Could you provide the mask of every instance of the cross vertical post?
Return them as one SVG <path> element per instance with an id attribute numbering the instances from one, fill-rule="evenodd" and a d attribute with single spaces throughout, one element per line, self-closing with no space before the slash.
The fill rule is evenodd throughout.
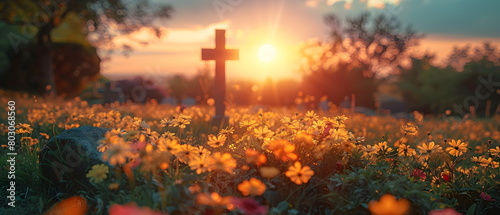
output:
<path id="1" fill-rule="evenodd" d="M 202 49 L 202 60 L 215 60 L 215 87 L 214 94 L 216 113 L 214 117 L 214 122 L 218 123 L 222 122 L 225 118 L 225 103 L 226 87 L 225 64 L 225 60 L 239 60 L 239 49 L 226 49 L 225 46 L 226 41 L 225 34 L 225 30 L 216 29 L 215 31 L 216 35 L 215 40 L 216 45 L 214 49 Z"/>

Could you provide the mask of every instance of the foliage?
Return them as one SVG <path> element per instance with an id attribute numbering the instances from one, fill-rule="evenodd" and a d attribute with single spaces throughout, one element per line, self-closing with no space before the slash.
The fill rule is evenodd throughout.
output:
<path id="1" fill-rule="evenodd" d="M 209 107 L 192 107 L 183 109 L 155 104 L 140 105 L 134 104 L 89 105 L 81 100 L 48 100 L 3 92 L 2 103 L 6 103 L 6 98 L 16 101 L 18 126 L 16 138 L 23 138 L 17 151 L 24 159 L 19 165 L 18 182 L 30 189 L 16 201 L 25 208 L 24 212 L 39 213 L 48 201 L 41 196 L 40 178 L 23 173 L 37 172 L 37 153 L 46 141 L 64 130 L 85 125 L 91 125 L 113 129 L 102 139 L 100 147 L 106 164 L 87 168 L 87 178 L 97 190 L 97 194 L 83 189 L 78 195 L 86 198 L 91 214 L 106 214 L 114 204 L 127 205 L 131 202 L 138 207 L 144 207 L 170 214 L 242 213 L 254 207 L 255 213 L 286 214 L 369 214 L 368 204 L 387 193 L 411 203 L 409 214 L 424 214 L 438 208 L 451 207 L 462 213 L 469 211 L 494 213 L 500 209 L 495 199 L 499 199 L 500 134 L 498 118 L 489 121 L 442 119 L 428 119 L 410 123 L 404 120 L 387 117 L 355 115 L 344 116 L 341 112 L 326 112 L 319 115 L 311 111 L 305 113 L 285 109 L 255 112 L 248 108 L 229 107 L 229 127 L 212 127 L 210 120 L 213 109 Z M 70 196 L 62 193 L 49 198 L 62 199 Z M 6 126 L 0 123 L 2 136 Z M 1 163 L 3 169 L 9 164 Z"/>
<path id="2" fill-rule="evenodd" d="M 462 49 L 458 48 L 450 55 L 450 60 L 447 66 L 443 68 L 431 65 L 432 56 L 426 56 L 420 59 L 412 58 L 413 67 L 402 71 L 398 85 L 405 100 L 411 105 L 411 109 L 426 113 L 443 113 L 447 110 L 451 111 L 455 114 L 463 116 L 465 113 L 476 114 L 482 116 L 492 116 L 500 102 L 500 98 L 498 94 L 500 75 L 500 54 L 494 47 L 487 43 L 481 47 L 477 47 L 472 55 L 467 46 Z M 470 112 L 469 105 L 474 105 L 474 112 Z"/>
<path id="3" fill-rule="evenodd" d="M 378 82 L 376 78 L 398 73 L 398 66 L 403 64 L 409 57 L 408 50 L 415 45 L 420 37 L 408 27 L 404 29 L 399 21 L 392 17 L 381 14 L 372 18 L 367 13 L 355 18 L 347 19 L 345 28 L 339 18 L 334 15 L 325 16 L 325 21 L 331 32 L 331 41 L 325 42 L 313 42 L 305 44 L 302 49 L 303 61 L 300 70 L 304 72 L 304 80 L 303 87 L 305 92 L 319 98 L 325 95 L 332 101 L 338 104 L 346 97 L 356 93 L 356 104 L 373 108 L 375 104 L 373 93 L 377 91 Z"/>
<path id="4" fill-rule="evenodd" d="M 42 93 L 63 93 L 57 91 L 55 81 L 54 69 L 52 65 L 53 56 L 52 43 L 57 41 L 77 43 L 87 46 L 90 44 L 100 49 L 109 53 L 116 50 L 121 50 L 125 53 L 131 51 L 131 43 L 116 43 L 114 37 L 129 36 L 133 33 L 142 30 L 151 30 L 158 38 L 162 35 L 159 22 L 163 19 L 170 18 L 172 11 L 170 6 L 150 1 L 135 1 L 97 0 L 71 0 L 67 1 L 49 0 L 27 0 L 13 1 L 1 1 L 0 6 L 0 21 L 12 26 L 18 30 L 7 32 L 5 38 L 10 44 L 12 48 L 10 59 L 14 62 L 14 56 L 32 49 L 25 49 L 24 46 L 30 45 L 34 47 L 33 53 L 28 53 L 34 56 L 33 70 L 26 70 L 37 84 L 26 90 Z M 148 41 L 132 39 L 135 44 L 147 44 Z"/>

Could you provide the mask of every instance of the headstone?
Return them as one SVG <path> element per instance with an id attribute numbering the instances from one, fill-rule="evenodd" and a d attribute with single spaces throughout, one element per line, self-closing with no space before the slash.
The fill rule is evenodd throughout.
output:
<path id="1" fill-rule="evenodd" d="M 184 98 L 182 101 L 182 103 L 183 105 L 191 107 L 191 106 L 195 106 L 196 104 L 196 99 L 192 97 L 187 97 L 189 98 Z"/>
<path id="2" fill-rule="evenodd" d="M 239 50 L 235 49 L 226 49 L 225 46 L 226 41 L 225 34 L 225 30 L 216 29 L 215 31 L 216 35 L 215 40 L 216 45 L 215 49 L 202 49 L 202 60 L 215 60 L 215 90 L 214 94 L 216 113 L 213 120 L 215 124 L 219 124 L 226 120 L 225 113 L 225 99 L 226 89 L 225 66 L 225 60 L 239 60 Z"/>
<path id="3" fill-rule="evenodd" d="M 59 193 L 65 194 L 69 196 L 77 194 L 77 192 L 83 190 L 90 194 L 94 188 L 90 183 L 86 175 L 93 165 L 104 163 L 101 158 L 102 153 L 97 150 L 98 141 L 103 138 L 108 129 L 89 126 L 83 126 L 78 128 L 69 129 L 50 139 L 42 149 L 39 155 L 39 164 L 43 178 L 44 185 L 47 195 L 53 196 Z"/>
<path id="4" fill-rule="evenodd" d="M 145 103 L 152 99 L 157 100 L 155 101 L 160 102 L 167 97 L 167 93 L 162 89 L 153 81 L 140 77 L 135 77 L 134 79 L 126 80 L 120 80 L 115 82 L 115 87 L 121 89 L 123 93 L 124 99 L 126 101 L 131 101 L 137 103 Z"/>
<path id="5" fill-rule="evenodd" d="M 116 101 L 123 102 L 123 94 L 121 88 L 113 88 L 111 82 L 106 82 L 105 85 L 104 89 L 99 89 L 99 92 L 103 94 L 104 98 L 104 103 L 107 104 L 112 103 Z"/>
<path id="6" fill-rule="evenodd" d="M 389 111 L 389 113 L 393 114 L 400 113 L 405 112 L 403 113 L 408 113 L 408 105 L 403 101 L 396 99 L 388 99 L 384 100 L 381 100 L 380 103 L 380 109 Z"/>

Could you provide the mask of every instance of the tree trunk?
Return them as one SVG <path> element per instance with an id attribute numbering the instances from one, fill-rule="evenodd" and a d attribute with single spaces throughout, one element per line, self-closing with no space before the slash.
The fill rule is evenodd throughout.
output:
<path id="1" fill-rule="evenodd" d="M 53 28 L 53 24 L 50 22 L 40 28 L 36 36 L 35 52 L 36 56 L 36 60 L 35 71 L 37 75 L 33 77 L 39 79 L 34 81 L 40 84 L 37 86 L 37 90 L 43 95 L 47 95 L 52 96 L 56 94 L 56 89 L 54 72 L 52 66 L 52 43 L 50 33 Z"/>

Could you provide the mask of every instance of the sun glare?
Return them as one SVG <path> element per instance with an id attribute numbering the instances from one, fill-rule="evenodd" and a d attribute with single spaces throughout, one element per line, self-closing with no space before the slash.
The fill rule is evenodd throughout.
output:
<path id="1" fill-rule="evenodd" d="M 265 45 L 260 46 L 258 50 L 258 59 L 264 62 L 269 62 L 273 60 L 276 56 L 276 52 L 275 47 L 269 44 L 265 44 Z"/>

